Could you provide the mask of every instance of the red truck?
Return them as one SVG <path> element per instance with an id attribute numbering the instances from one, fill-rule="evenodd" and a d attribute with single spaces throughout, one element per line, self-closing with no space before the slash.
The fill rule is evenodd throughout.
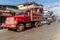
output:
<path id="1" fill-rule="evenodd" d="M 34 12 L 31 10 L 25 10 L 18 12 L 14 15 L 16 16 L 10 16 L 6 18 L 5 23 L 2 24 L 3 28 L 9 28 L 7 29 L 12 28 L 13 28 L 17 30 L 19 32 L 23 31 L 25 27 L 26 28 L 31 27 L 33 26 L 38 27 L 41 21 L 42 17 L 40 11 L 39 13 L 35 12 Z"/>

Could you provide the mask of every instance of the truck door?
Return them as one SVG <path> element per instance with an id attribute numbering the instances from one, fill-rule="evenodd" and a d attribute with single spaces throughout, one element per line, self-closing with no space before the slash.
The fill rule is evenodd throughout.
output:
<path id="1" fill-rule="evenodd" d="M 25 15 L 25 19 L 24 20 L 28 22 L 29 22 L 29 18 L 30 20 L 29 16 L 29 12 L 26 12 Z"/>

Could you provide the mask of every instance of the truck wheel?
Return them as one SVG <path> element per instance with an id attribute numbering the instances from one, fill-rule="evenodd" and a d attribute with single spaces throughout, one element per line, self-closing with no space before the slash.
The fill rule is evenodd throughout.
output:
<path id="1" fill-rule="evenodd" d="M 38 27 L 39 27 L 43 24 L 41 22 L 38 22 Z"/>
<path id="2" fill-rule="evenodd" d="M 22 32 L 24 29 L 24 24 L 19 24 L 17 27 L 17 31 L 20 32 Z"/>
<path id="3" fill-rule="evenodd" d="M 39 22 L 35 22 L 35 26 L 36 28 L 39 27 Z"/>

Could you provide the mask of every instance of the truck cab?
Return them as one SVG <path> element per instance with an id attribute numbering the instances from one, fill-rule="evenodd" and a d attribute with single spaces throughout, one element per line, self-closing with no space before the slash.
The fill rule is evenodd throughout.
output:
<path id="1" fill-rule="evenodd" d="M 26 12 L 20 12 L 16 13 L 14 17 L 17 22 L 29 22 L 29 14 L 26 10 Z"/>
<path id="2" fill-rule="evenodd" d="M 5 23 L 2 24 L 3 27 L 10 28 L 15 28 L 16 30 L 16 26 L 20 23 L 23 23 L 31 21 L 29 19 L 29 12 L 25 11 L 26 12 L 21 11 L 23 12 L 18 12 L 14 15 L 16 16 L 11 16 L 7 17 Z"/>

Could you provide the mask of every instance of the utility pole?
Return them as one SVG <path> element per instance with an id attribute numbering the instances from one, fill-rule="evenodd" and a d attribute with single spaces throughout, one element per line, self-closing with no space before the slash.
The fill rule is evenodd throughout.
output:
<path id="1" fill-rule="evenodd" d="M 28 0 L 26 0 L 27 8 L 28 10 L 28 2 L 29 4 Z"/>

